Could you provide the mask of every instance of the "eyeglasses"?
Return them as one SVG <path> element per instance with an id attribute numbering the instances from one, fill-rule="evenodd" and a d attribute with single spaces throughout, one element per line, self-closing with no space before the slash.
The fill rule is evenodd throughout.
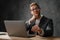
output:
<path id="1" fill-rule="evenodd" d="M 31 11 L 38 10 L 40 9 L 37 7 L 33 9 L 31 9 Z"/>

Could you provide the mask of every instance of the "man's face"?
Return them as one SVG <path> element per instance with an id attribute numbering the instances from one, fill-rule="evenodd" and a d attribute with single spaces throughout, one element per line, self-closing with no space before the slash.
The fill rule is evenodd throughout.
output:
<path id="1" fill-rule="evenodd" d="M 31 12 L 32 16 L 33 14 L 36 18 L 39 14 L 40 16 L 40 8 L 39 8 L 35 5 L 34 5 L 30 7 Z"/>

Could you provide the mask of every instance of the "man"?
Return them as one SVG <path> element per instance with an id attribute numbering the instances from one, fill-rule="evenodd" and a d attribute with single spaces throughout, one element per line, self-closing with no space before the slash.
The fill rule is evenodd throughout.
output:
<path id="1" fill-rule="evenodd" d="M 29 30 L 29 34 L 33 34 L 36 33 L 41 36 L 46 37 L 54 35 L 53 34 L 53 23 L 51 19 L 47 18 L 44 16 L 40 14 L 40 11 L 41 9 L 37 3 L 31 3 L 30 6 L 31 14 L 33 15 L 32 18 L 27 21 L 26 22 L 26 27 L 28 32 Z"/>

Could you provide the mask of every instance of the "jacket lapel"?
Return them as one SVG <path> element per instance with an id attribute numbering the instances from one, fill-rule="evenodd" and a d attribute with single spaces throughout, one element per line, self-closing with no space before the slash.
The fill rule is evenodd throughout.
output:
<path id="1" fill-rule="evenodd" d="M 45 17 L 43 16 L 40 21 L 39 24 L 39 26 L 41 29 L 45 21 Z"/>

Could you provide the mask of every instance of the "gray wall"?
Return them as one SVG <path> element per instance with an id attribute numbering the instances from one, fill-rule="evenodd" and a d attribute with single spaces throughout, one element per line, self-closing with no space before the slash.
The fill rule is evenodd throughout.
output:
<path id="1" fill-rule="evenodd" d="M 54 36 L 60 36 L 60 16 L 59 18 L 60 14 L 60 0 L 8 0 L 10 1 L 6 0 L 5 1 L 3 0 L 0 1 L 1 3 L 1 15 L 0 16 L 4 18 L 2 19 L 13 20 L 28 20 L 31 16 L 29 8 L 29 4 L 32 2 L 36 2 L 40 5 L 41 9 L 41 14 L 42 14 L 47 17 L 53 19 L 54 27 Z"/>

